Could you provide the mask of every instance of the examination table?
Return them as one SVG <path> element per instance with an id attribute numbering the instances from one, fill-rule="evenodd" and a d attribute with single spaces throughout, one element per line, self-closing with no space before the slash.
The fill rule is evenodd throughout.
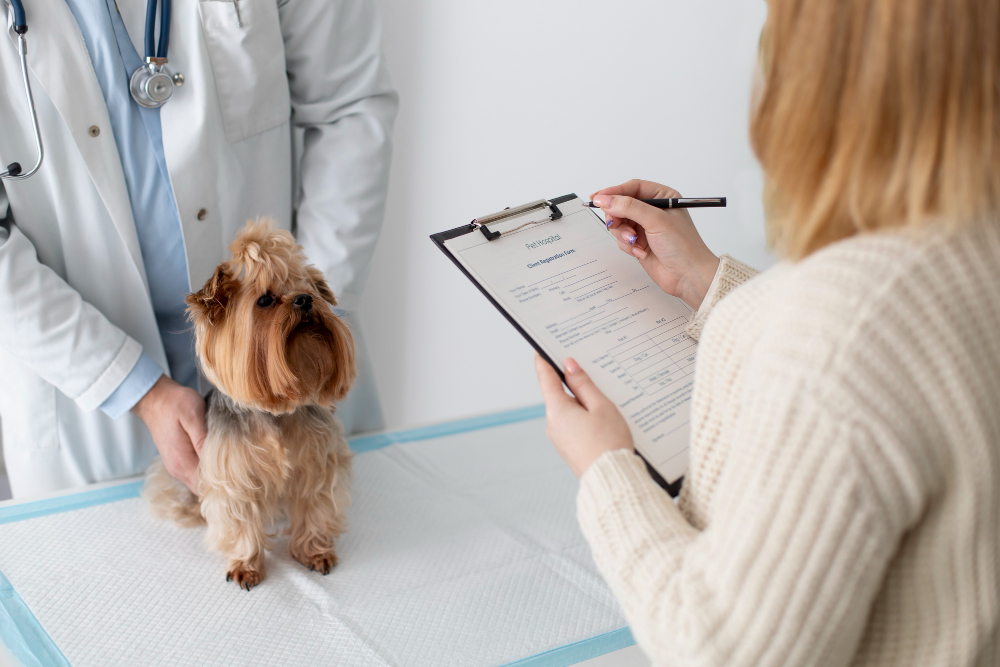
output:
<path id="1" fill-rule="evenodd" d="M 574 664 L 634 644 L 613 595 L 599 576 L 575 519 L 576 480 L 544 436 L 544 408 L 533 407 L 428 427 L 355 438 L 353 498 L 348 532 L 338 541 L 340 564 L 325 578 L 290 559 L 281 531 L 266 559 L 267 579 L 249 593 L 226 581 L 222 559 L 202 547 L 203 528 L 183 529 L 153 519 L 139 493 L 142 480 L 124 480 L 37 500 L 0 502 L 0 639 L 25 666 L 86 666 L 357 665 L 438 667 L 492 665 L 549 666 Z M 598 659 L 603 664 L 649 664 L 632 647 L 636 660 Z"/>

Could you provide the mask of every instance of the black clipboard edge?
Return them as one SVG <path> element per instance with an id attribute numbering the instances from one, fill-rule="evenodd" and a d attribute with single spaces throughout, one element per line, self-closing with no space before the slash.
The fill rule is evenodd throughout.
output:
<path id="1" fill-rule="evenodd" d="M 476 231 L 469 223 L 462 226 L 431 235 L 430 238 L 435 244 L 521 335 L 543 359 L 551 365 L 565 385 L 565 376 L 559 367 L 520 325 L 493 297 L 459 261 L 445 246 L 446 241 Z M 672 497 L 676 498 L 679 494 L 685 477 L 680 477 L 672 484 L 666 481 L 637 450 L 635 454 L 641 458 L 652 479 Z M 574 192 L 551 200 L 556 205 L 569 201 L 578 197 Z"/>
<path id="2" fill-rule="evenodd" d="M 565 383 L 565 376 L 558 366 L 520 325 L 493 297 L 457 259 L 444 245 L 445 241 L 462 236 L 475 230 L 469 224 L 464 226 L 445 231 L 431 236 L 432 240 L 439 248 L 505 318 L 531 345 L 539 355 L 543 357 L 557 372 L 561 380 Z"/>

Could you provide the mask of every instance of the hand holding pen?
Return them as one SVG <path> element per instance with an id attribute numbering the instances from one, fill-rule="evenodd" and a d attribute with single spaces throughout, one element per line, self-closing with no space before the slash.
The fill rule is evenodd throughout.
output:
<path id="1" fill-rule="evenodd" d="M 669 294 L 679 297 L 694 309 L 698 309 L 713 280 L 720 261 L 706 245 L 694 225 L 687 208 L 660 208 L 640 201 L 640 199 L 673 199 L 681 197 L 680 193 L 666 186 L 647 181 L 632 180 L 621 185 L 603 189 L 592 194 L 592 204 L 604 212 L 607 226 L 622 251 L 638 259 L 643 268 L 659 287 Z"/>

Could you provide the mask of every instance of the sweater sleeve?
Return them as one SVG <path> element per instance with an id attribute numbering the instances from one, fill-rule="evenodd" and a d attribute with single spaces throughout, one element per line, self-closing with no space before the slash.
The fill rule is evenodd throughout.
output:
<path id="1" fill-rule="evenodd" d="M 698 311 L 693 316 L 686 329 L 689 336 L 696 340 L 700 337 L 703 326 L 714 307 L 724 296 L 755 276 L 760 272 L 756 269 L 735 259 L 728 255 L 721 255 L 718 269 Z"/>
<path id="2" fill-rule="evenodd" d="M 578 498 L 578 517 L 598 566 L 620 602 L 638 642 L 657 664 L 710 665 L 844 665 L 850 662 L 860 640 L 872 604 L 904 528 L 891 525 L 870 480 L 852 453 L 852 446 L 863 445 L 864 437 L 856 428 L 830 414 L 821 400 L 795 385 L 775 381 L 749 397 L 726 468 L 717 486 L 711 523 L 699 533 L 648 476 L 640 459 L 627 451 L 606 452 L 583 476 Z"/>

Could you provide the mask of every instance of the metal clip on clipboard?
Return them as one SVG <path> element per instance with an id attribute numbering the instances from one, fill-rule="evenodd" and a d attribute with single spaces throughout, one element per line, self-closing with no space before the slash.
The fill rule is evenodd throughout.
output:
<path id="1" fill-rule="evenodd" d="M 543 199 L 512 208 L 508 208 L 492 214 L 474 219 L 470 224 L 473 229 L 479 229 L 489 242 L 501 237 L 502 232 L 492 231 L 485 225 L 496 223 L 523 215 L 532 211 L 548 208 L 550 212 L 548 217 L 524 223 L 503 233 L 510 233 L 531 225 L 557 220 L 563 216 L 557 204 L 562 202 L 565 198 L 553 201 Z"/>

